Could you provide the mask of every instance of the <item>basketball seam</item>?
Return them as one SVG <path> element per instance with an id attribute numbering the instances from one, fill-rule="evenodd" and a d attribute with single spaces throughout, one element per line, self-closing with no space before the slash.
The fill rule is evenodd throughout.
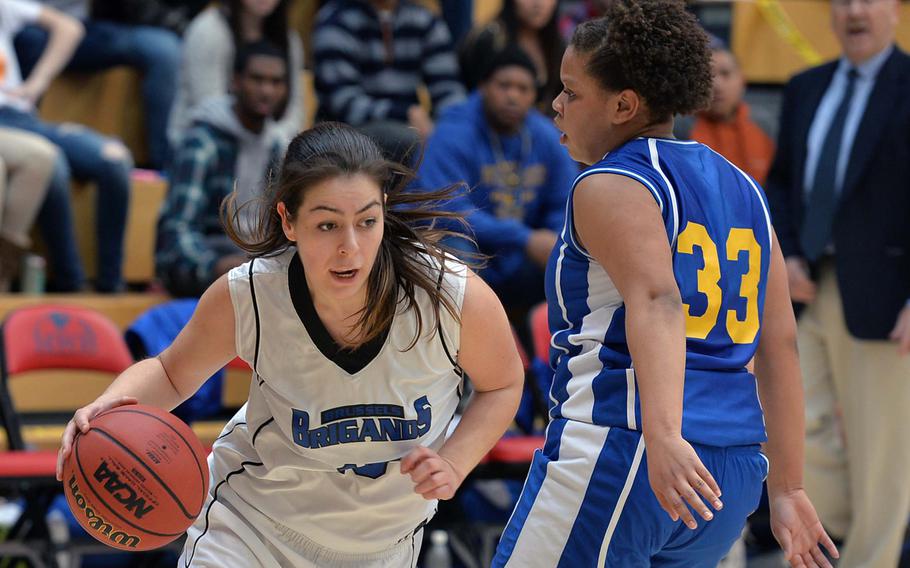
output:
<path id="1" fill-rule="evenodd" d="M 191 515 L 179 498 L 170 488 L 166 482 L 138 455 L 104 429 L 96 426 L 91 429 L 105 436 L 124 450 L 146 469 L 174 500 L 182 511 L 187 519 L 195 519 L 198 515 Z"/>
<path id="2" fill-rule="evenodd" d="M 195 540 L 191 551 L 184 564 L 186 568 L 188 568 L 192 562 L 198 543 L 207 532 L 209 527 L 209 514 L 213 505 L 218 500 L 218 491 L 223 484 L 227 483 L 230 477 L 236 474 L 244 472 L 247 466 L 262 466 L 264 462 L 245 461 L 241 463 L 239 468 L 228 473 L 223 480 L 216 485 L 214 490 L 212 499 L 206 508 L 204 517 L 205 521 L 205 525 L 201 533 Z"/>
<path id="3" fill-rule="evenodd" d="M 76 464 L 82 477 L 86 482 L 86 486 L 105 507 L 122 521 L 134 528 L 138 530 L 153 536 L 164 537 L 176 537 L 180 535 L 185 531 L 174 533 L 161 533 L 155 532 L 134 524 L 129 520 L 125 518 L 108 504 L 106 500 L 98 493 L 93 484 L 89 482 L 90 478 L 85 472 L 78 454 L 78 449 L 79 441 L 82 435 L 76 437 L 74 448 L 74 455 L 76 459 Z M 100 429 L 93 428 L 95 431 Z"/>
<path id="4" fill-rule="evenodd" d="M 157 420 L 162 424 L 166 426 L 183 441 L 186 446 L 191 450 L 193 445 L 188 439 L 169 423 L 152 413 L 134 408 L 124 407 L 111 409 L 101 414 L 126 413 L 137 413 Z M 206 488 L 207 474 L 203 474 L 203 470 L 199 459 L 195 451 L 192 451 L 193 457 L 196 464 L 202 486 Z M 199 505 L 200 510 L 204 503 L 204 496 L 202 501 Z"/>

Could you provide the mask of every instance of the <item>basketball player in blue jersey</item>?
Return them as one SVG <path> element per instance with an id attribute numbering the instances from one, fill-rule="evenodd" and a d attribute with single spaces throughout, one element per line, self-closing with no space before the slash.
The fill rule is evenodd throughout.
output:
<path id="1" fill-rule="evenodd" d="M 715 567 L 741 533 L 747 516 L 757 507 L 767 475 L 774 532 L 792 566 L 831 566 L 821 547 L 838 556 L 802 488 L 803 407 L 793 318 L 783 260 L 770 223 L 766 199 L 756 182 L 705 145 L 672 139 L 673 114 L 687 114 L 706 105 L 712 87 L 707 37 L 679 0 L 618 0 L 604 18 L 582 24 L 575 32 L 560 69 L 564 90 L 553 103 L 556 124 L 573 158 L 590 166 L 577 177 L 568 201 L 565 226 L 551 255 L 546 277 L 551 339 L 550 363 L 555 373 L 545 448 L 535 455 L 523 492 L 500 542 L 493 565 L 527 568 L 672 566 Z M 745 368 L 754 355 L 755 376 Z"/>
<path id="2" fill-rule="evenodd" d="M 503 308 L 491 290 L 438 244 L 443 234 L 431 228 L 437 215 L 431 206 L 451 193 L 450 189 L 419 194 L 403 191 L 411 172 L 384 159 L 375 142 L 348 126 L 326 122 L 297 136 L 289 146 L 269 206 L 260 208 L 260 229 L 255 235 L 241 234 L 238 211 L 228 217 L 228 234 L 255 258 L 218 279 L 202 297 L 191 321 L 164 353 L 131 366 L 96 401 L 78 410 L 64 432 L 57 473 L 70 454 L 75 431 L 86 432 L 92 417 L 109 408 L 136 401 L 170 409 L 193 394 L 211 374 L 239 355 L 254 369 L 248 401 L 228 423 L 209 456 L 210 492 L 203 511 L 189 530 L 179 567 L 414 567 L 424 526 L 436 510 L 437 499 L 450 499 L 465 477 L 504 432 L 517 408 L 524 374 Z M 475 392 L 452 436 L 445 437 L 461 394 L 462 370 L 470 374 Z"/>

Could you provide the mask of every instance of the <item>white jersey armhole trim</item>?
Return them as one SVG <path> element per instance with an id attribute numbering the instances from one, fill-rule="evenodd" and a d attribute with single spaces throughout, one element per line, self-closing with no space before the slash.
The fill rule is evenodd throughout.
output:
<path id="1" fill-rule="evenodd" d="M 673 222 L 670 246 L 675 247 L 679 230 L 679 210 L 676 195 L 676 191 L 665 174 L 660 166 L 657 145 L 658 139 L 650 138 L 648 142 L 652 167 L 658 172 L 668 189 L 672 210 L 672 218 Z"/>
<path id="2" fill-rule="evenodd" d="M 453 301 L 457 309 L 460 321 L 467 286 L 468 266 L 450 255 L 446 255 L 446 262 L 448 267 L 455 269 L 448 273 L 444 267 L 435 266 L 440 272 L 438 282 L 440 293 L 445 294 Z M 461 326 L 459 322 L 455 337 L 444 321 L 448 316 L 444 307 L 440 305 L 440 311 L 438 315 L 437 328 L 442 344 L 447 356 L 454 366 L 456 373 L 461 374 L 461 369 L 457 362 L 458 353 L 460 349 L 460 336 Z"/>
<path id="3" fill-rule="evenodd" d="M 663 214 L 665 209 L 663 200 L 656 188 L 651 182 L 639 174 L 625 169 L 613 167 L 600 167 L 590 169 L 579 175 L 573 183 L 572 188 L 572 197 L 567 204 L 566 219 L 565 229 L 563 235 L 565 241 L 567 236 L 569 241 L 574 248 L 590 260 L 595 260 L 578 241 L 575 237 L 574 220 L 574 215 L 570 216 L 569 208 L 571 208 L 574 201 L 574 191 L 579 183 L 585 178 L 595 174 L 613 174 L 628 177 L 644 185 L 653 196 Z"/>
<path id="4" fill-rule="evenodd" d="M 562 278 L 563 264 L 565 257 L 565 252 L 568 244 L 565 240 L 565 233 L 568 232 L 568 228 L 564 228 L 563 235 L 563 243 L 560 247 L 559 253 L 554 273 L 554 281 L 557 299 L 565 329 L 570 329 L 570 322 L 568 317 L 567 308 L 563 295 L 562 286 Z M 568 349 L 556 344 L 555 339 L 559 331 L 555 333 L 551 333 L 550 342 L 550 346 L 567 354 L 569 353 Z"/>
<path id="5" fill-rule="evenodd" d="M 249 269 L 246 263 L 242 264 L 242 265 L 231 270 L 228 275 L 228 285 L 235 321 L 235 350 L 237 355 L 252 367 L 252 362 L 247 359 L 249 355 L 244 348 L 243 340 L 244 336 L 244 315 L 243 302 L 249 300 L 249 284 L 247 274 Z"/>

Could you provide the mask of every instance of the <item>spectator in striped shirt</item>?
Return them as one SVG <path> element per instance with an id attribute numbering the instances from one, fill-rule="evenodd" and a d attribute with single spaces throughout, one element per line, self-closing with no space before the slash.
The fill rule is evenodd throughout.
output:
<path id="1" fill-rule="evenodd" d="M 330 0 L 319 10 L 314 31 L 315 87 L 320 102 L 317 119 L 342 121 L 359 128 L 379 142 L 389 157 L 404 162 L 409 152 L 433 130 L 433 119 L 418 100 L 418 87 L 423 83 L 429 92 L 434 113 L 451 104 L 462 100 L 465 96 L 449 31 L 443 22 L 428 10 L 407 0 Z"/>

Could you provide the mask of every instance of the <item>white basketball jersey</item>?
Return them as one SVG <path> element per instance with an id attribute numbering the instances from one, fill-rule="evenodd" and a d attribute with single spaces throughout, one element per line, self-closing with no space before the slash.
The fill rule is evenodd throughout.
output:
<path id="1" fill-rule="evenodd" d="M 419 288 L 415 292 L 424 327 L 420 340 L 409 350 L 417 328 L 416 311 L 399 309 L 387 334 L 352 351 L 339 350 L 316 314 L 296 249 L 291 249 L 277 257 L 256 259 L 230 271 L 229 286 L 236 319 L 236 345 L 239 356 L 254 369 L 248 401 L 226 426 L 210 457 L 212 496 L 244 511 L 251 508 L 283 526 L 326 547 L 339 551 L 368 553 L 385 549 L 409 536 L 435 512 L 436 504 L 416 494 L 410 477 L 399 472 L 400 459 L 420 444 L 439 449 L 461 394 L 461 379 L 454 360 L 459 347 L 460 325 L 444 308 L 440 308 L 440 325 L 437 331 L 429 295 Z M 464 294 L 466 268 L 452 259 L 453 273 L 445 272 L 439 283 L 460 311 Z"/>

